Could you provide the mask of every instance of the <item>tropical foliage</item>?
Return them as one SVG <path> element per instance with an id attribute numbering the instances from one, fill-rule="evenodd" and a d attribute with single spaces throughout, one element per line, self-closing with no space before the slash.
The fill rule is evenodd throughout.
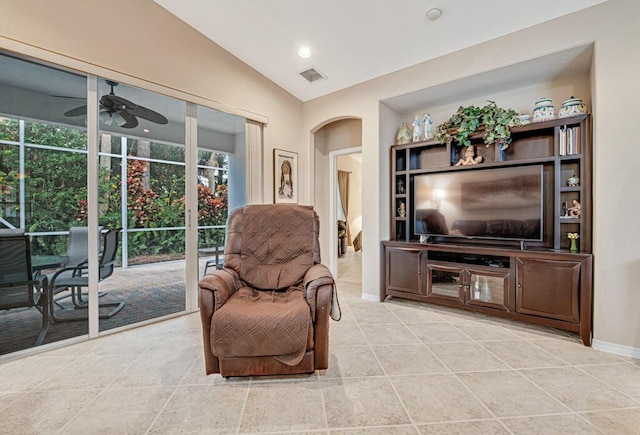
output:
<path id="1" fill-rule="evenodd" d="M 87 225 L 87 173 L 86 134 L 81 130 L 25 121 L 24 142 L 34 145 L 25 147 L 24 176 L 26 229 L 29 232 L 61 232 L 74 225 Z M 153 255 L 183 253 L 185 248 L 185 235 L 182 229 L 148 231 L 152 229 L 185 227 L 185 182 L 184 165 L 158 162 L 154 159 L 161 159 L 170 162 L 184 162 L 184 147 L 128 139 L 126 176 L 127 226 L 134 231 L 127 234 L 129 262 L 136 263 L 134 257 L 144 256 L 146 261 Z M 19 190 L 19 137 L 18 120 L 0 118 L 0 140 L 12 143 L 0 143 L 0 195 L 2 199 L 0 217 L 18 228 L 20 211 L 17 199 Z M 112 144 L 108 154 L 100 156 L 99 192 L 100 224 L 106 227 L 122 227 L 122 183 L 120 150 L 121 138 L 115 137 L 104 139 Z M 198 221 L 200 226 L 224 225 L 227 215 L 227 183 L 222 170 L 217 170 L 210 182 L 213 188 L 198 184 Z M 33 238 L 33 250 L 39 253 L 64 253 L 66 240 L 64 236 L 42 236 Z M 199 236 L 200 243 L 208 245 L 222 242 L 224 235 L 221 229 L 202 229 Z M 212 161 L 221 168 L 226 168 L 227 160 L 225 154 L 199 151 L 199 164 L 204 165 Z M 65 149 L 55 151 L 51 146 Z M 152 163 L 144 158 L 153 157 Z"/>
<path id="2" fill-rule="evenodd" d="M 472 105 L 467 107 L 461 107 L 445 122 L 437 126 L 435 136 L 438 141 L 444 144 L 455 140 L 458 146 L 467 146 L 471 145 L 471 135 L 479 131 L 483 130 L 482 138 L 484 143 L 488 146 L 495 143 L 499 144 L 503 150 L 509 146 L 511 139 L 510 128 L 520 124 L 517 111 L 510 109 L 505 109 L 498 107 L 494 101 L 489 101 L 486 105 L 482 107 Z"/>

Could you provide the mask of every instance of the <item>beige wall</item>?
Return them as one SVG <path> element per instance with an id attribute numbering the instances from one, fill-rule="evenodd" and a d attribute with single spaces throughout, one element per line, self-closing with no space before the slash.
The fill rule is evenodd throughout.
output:
<path id="1" fill-rule="evenodd" d="M 194 97 L 192 101 L 230 112 L 238 111 L 259 114 L 258 118 L 268 118 L 269 124 L 264 130 L 264 202 L 273 202 L 273 184 L 272 149 L 277 148 L 299 152 L 299 166 L 308 168 L 310 157 L 307 148 L 300 148 L 303 138 L 300 127 L 302 116 L 302 103 L 298 100 L 150 0 L 81 0 L 59 0 L 53 1 L 31 0 L 0 0 L 0 49 L 19 50 L 57 63 L 153 90 L 159 85 Z M 300 179 L 300 202 L 309 203 L 312 199 L 308 196 L 310 177 Z"/>
<path id="2" fill-rule="evenodd" d="M 94 67 L 105 76 L 110 69 L 116 79 L 136 85 L 135 78 L 207 99 L 215 107 L 229 106 L 269 117 L 269 124 L 265 131 L 264 193 L 266 203 L 272 199 L 273 178 L 270 157 L 274 147 L 299 152 L 300 172 L 308 175 L 300 181 L 300 202 L 314 202 L 314 186 L 326 184 L 326 171 L 314 172 L 314 160 L 323 153 L 314 145 L 314 131 L 331 120 L 353 117 L 362 119 L 363 173 L 363 256 L 363 297 L 376 299 L 380 286 L 379 242 L 389 237 L 389 148 L 401 117 L 379 101 L 388 98 L 470 76 L 572 47 L 594 42 L 594 59 L 591 74 L 591 101 L 594 118 L 594 261 L 595 275 L 594 324 L 595 346 L 640 353 L 640 300 L 636 286 L 640 277 L 640 250 L 634 242 L 640 211 L 635 180 L 640 161 L 637 143 L 637 121 L 640 117 L 640 88 L 636 84 L 636 75 L 640 68 L 637 46 L 640 41 L 640 3 L 635 0 L 616 0 L 442 57 L 400 71 L 303 104 L 169 14 L 150 0 L 76 1 L 0 0 L 0 47 L 41 54 L 49 52 L 64 65 Z M 326 213 L 323 197 L 318 197 L 314 204 Z"/>
<path id="3" fill-rule="evenodd" d="M 542 56 L 565 49 L 594 42 L 594 56 L 592 69 L 591 102 L 594 119 L 594 277 L 595 281 L 594 318 L 594 346 L 640 355 L 640 298 L 636 287 L 640 276 L 640 250 L 634 241 L 640 209 L 634 180 L 640 164 L 640 155 L 637 144 L 637 121 L 640 117 L 640 90 L 634 77 L 640 69 L 637 47 L 640 40 L 640 27 L 637 22 L 640 12 L 640 2 L 633 0 L 610 0 L 604 4 L 394 73 L 306 103 L 304 107 L 303 130 L 309 131 L 324 120 L 342 116 L 360 116 L 363 127 L 363 186 L 372 186 L 363 191 L 363 297 L 375 299 L 379 290 L 380 241 L 389 237 L 389 185 L 388 148 L 392 142 L 401 117 L 378 101 Z"/>

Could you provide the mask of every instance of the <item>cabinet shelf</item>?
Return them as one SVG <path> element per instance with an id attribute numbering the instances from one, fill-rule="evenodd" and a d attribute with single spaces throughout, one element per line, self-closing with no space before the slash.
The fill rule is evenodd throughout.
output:
<path id="1" fill-rule="evenodd" d="M 581 154 L 572 154 L 570 155 L 565 155 L 559 156 L 560 161 L 564 162 L 571 161 L 578 161 L 582 158 Z"/>
<path id="2" fill-rule="evenodd" d="M 428 173 L 440 172 L 461 171 L 498 167 L 521 166 L 547 163 L 551 163 L 556 159 L 553 157 L 540 157 L 542 158 L 524 159 L 482 163 L 477 165 L 459 166 L 443 166 L 425 169 L 413 169 L 408 171 L 409 175 L 418 175 Z"/>
<path id="3" fill-rule="evenodd" d="M 560 217 L 560 223 L 563 224 L 572 224 L 581 223 L 581 218 L 571 217 Z"/>

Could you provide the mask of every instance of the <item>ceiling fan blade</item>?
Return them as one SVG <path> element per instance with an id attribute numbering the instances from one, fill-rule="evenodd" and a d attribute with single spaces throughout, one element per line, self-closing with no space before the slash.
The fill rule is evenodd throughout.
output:
<path id="1" fill-rule="evenodd" d="M 123 117 L 123 119 L 127 122 L 119 127 L 123 128 L 127 128 L 128 129 L 137 127 L 139 123 L 138 122 L 137 118 L 127 111 L 123 110 L 118 113 Z"/>
<path id="2" fill-rule="evenodd" d="M 127 110 L 132 114 L 155 123 L 162 124 L 167 124 L 168 122 L 167 118 L 162 115 L 161 114 L 150 109 L 146 108 L 142 106 L 135 106 Z"/>
<path id="3" fill-rule="evenodd" d="M 64 116 L 71 117 L 85 115 L 87 114 L 87 106 L 85 105 L 67 111 L 63 114 Z"/>
<path id="4" fill-rule="evenodd" d="M 135 104 L 125 99 L 112 94 L 106 94 L 101 97 L 100 102 L 101 107 L 109 111 L 117 111 L 126 110 L 132 107 L 135 107 Z"/>
<path id="5" fill-rule="evenodd" d="M 63 95 L 52 95 L 50 96 L 56 98 L 69 99 L 82 100 L 86 100 L 86 97 L 78 97 Z"/>
<path id="6" fill-rule="evenodd" d="M 136 104 L 126 99 L 116 95 L 112 94 L 107 94 L 102 97 L 101 100 L 107 101 L 111 108 L 112 107 L 121 110 L 130 109 L 138 106 Z"/>

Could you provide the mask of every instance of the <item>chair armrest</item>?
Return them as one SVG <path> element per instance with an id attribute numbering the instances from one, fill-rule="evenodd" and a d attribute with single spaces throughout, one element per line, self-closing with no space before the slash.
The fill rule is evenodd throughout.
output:
<path id="1" fill-rule="evenodd" d="M 228 299 L 232 295 L 244 285 L 234 270 L 226 268 L 223 268 L 209 273 L 202 278 L 198 284 L 201 290 L 200 294 L 201 308 L 203 303 L 211 305 L 211 314 L 222 306 Z"/>
<path id="2" fill-rule="evenodd" d="M 55 281 L 62 273 L 70 271 L 73 272 L 72 275 L 73 278 L 77 278 L 82 276 L 82 271 L 88 271 L 88 265 L 79 265 L 75 266 L 66 267 L 59 269 L 53 274 L 48 285 L 52 288 L 56 287 L 55 286 Z"/>
<path id="3" fill-rule="evenodd" d="M 205 368 L 207 374 L 220 373 L 218 358 L 214 356 L 211 350 L 211 325 L 214 312 L 219 309 L 228 299 L 232 295 L 240 288 L 244 285 L 235 272 L 231 269 L 224 268 L 219 270 L 214 270 L 203 277 L 198 284 L 200 289 L 199 296 L 200 305 L 199 309 L 200 313 L 204 348 Z"/>
<path id="4" fill-rule="evenodd" d="M 327 286 L 331 293 L 328 298 L 330 305 L 329 311 L 332 318 L 336 321 L 340 319 L 341 315 L 340 309 L 337 297 L 337 293 L 334 279 L 329 269 L 324 264 L 315 264 L 306 272 L 303 278 L 303 285 L 305 298 L 310 305 L 314 321 L 316 320 L 317 306 L 320 296 L 317 294 L 320 288 Z"/>
<path id="5" fill-rule="evenodd" d="M 315 280 L 320 280 L 324 283 L 333 283 L 334 279 L 329 269 L 325 265 L 321 264 L 315 264 L 308 269 L 303 278 L 303 284 L 305 291 Z"/>

